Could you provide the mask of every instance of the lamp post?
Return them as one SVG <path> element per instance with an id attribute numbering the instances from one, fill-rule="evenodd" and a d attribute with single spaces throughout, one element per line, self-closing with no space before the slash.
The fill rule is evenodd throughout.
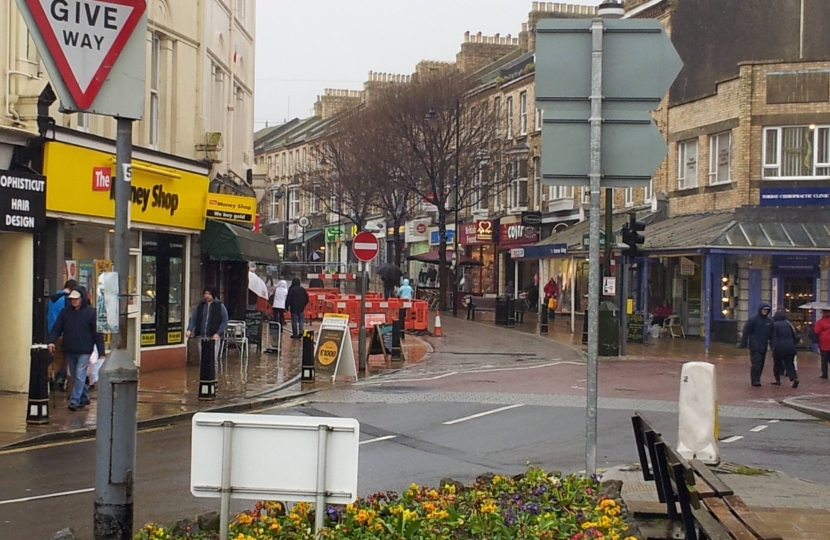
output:
<path id="1" fill-rule="evenodd" d="M 453 255 L 452 255 L 454 275 L 453 283 L 452 308 L 453 317 L 457 317 L 458 313 L 458 303 L 457 298 L 458 294 L 459 274 L 458 276 L 460 258 L 458 251 L 459 219 L 460 199 L 460 117 L 461 105 L 460 100 L 456 100 L 454 111 L 455 115 L 455 161 L 454 165 L 455 169 L 454 184 L 455 192 L 453 246 Z M 434 120 L 437 116 L 436 109 L 432 107 L 427 114 L 427 120 Z M 453 109 L 438 109 L 444 111 L 448 111 Z"/>

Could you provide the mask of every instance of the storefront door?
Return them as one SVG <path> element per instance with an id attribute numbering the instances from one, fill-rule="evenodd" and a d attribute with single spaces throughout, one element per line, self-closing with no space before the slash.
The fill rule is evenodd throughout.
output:
<path id="1" fill-rule="evenodd" d="M 185 238 L 181 236 L 157 233 L 144 233 L 142 248 L 141 335 L 141 346 L 175 345 L 183 343 L 184 285 L 184 248 Z"/>

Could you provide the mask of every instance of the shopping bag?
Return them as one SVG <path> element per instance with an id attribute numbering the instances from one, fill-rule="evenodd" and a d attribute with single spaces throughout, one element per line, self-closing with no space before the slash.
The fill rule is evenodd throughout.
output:
<path id="1" fill-rule="evenodd" d="M 90 356 L 90 357 L 87 369 L 87 375 L 89 379 L 89 384 L 93 385 L 97 384 L 99 376 L 99 372 L 102 365 L 105 359 L 98 356 L 97 348 L 95 348 Z"/>

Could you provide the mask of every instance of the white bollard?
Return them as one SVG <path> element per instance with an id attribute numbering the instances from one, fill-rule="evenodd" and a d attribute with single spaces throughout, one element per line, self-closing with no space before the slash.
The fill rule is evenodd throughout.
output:
<path id="1" fill-rule="evenodd" d="M 717 403 L 717 390 L 714 364 L 704 362 L 689 362 L 684 364 L 681 373 L 681 381 L 679 397 L 679 417 L 677 451 L 687 460 L 696 459 L 708 464 L 716 465 L 721 461 L 717 444 L 719 425 Z"/>

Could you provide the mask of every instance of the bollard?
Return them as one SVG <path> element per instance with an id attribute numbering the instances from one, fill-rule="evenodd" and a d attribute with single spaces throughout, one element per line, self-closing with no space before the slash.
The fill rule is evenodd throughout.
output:
<path id="1" fill-rule="evenodd" d="M 407 315 L 407 308 L 400 308 L 399 313 L 399 321 L 401 322 L 401 326 L 400 339 L 405 341 L 405 328 L 406 323 L 405 323 Z"/>
<path id="2" fill-rule="evenodd" d="M 392 345 L 390 353 L 391 362 L 401 362 L 403 358 L 401 341 L 403 333 L 402 329 L 403 325 L 403 321 L 393 321 L 392 332 Z"/>
<path id="3" fill-rule="evenodd" d="M 200 343 L 200 375 L 198 397 L 199 401 L 212 401 L 216 399 L 217 382 L 215 358 L 216 350 L 216 342 L 209 338 L 201 338 Z"/>
<path id="4" fill-rule="evenodd" d="M 303 335 L 302 348 L 302 356 L 301 379 L 302 382 L 314 382 L 315 380 L 314 338 L 314 332 L 310 330 L 306 330 Z"/>
<path id="5" fill-rule="evenodd" d="M 540 311 L 540 334 L 544 335 L 548 334 L 548 325 L 549 321 L 548 314 L 548 307 L 545 303 L 542 307 Z"/>
<path id="6" fill-rule="evenodd" d="M 26 424 L 47 424 L 49 420 L 49 402 L 48 367 L 53 360 L 46 345 L 36 344 L 30 348 L 30 373 Z"/>

